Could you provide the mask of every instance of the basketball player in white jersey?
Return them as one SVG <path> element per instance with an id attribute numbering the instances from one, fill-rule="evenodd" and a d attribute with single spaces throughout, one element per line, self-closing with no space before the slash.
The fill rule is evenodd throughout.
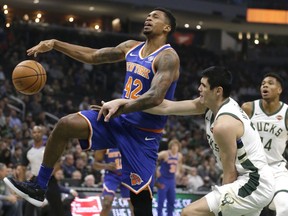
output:
<path id="1" fill-rule="evenodd" d="M 250 117 L 255 129 L 259 132 L 269 165 L 273 168 L 273 172 L 276 182 L 274 200 L 268 207 L 272 210 L 276 210 L 276 216 L 288 216 L 288 171 L 285 166 L 287 162 L 283 156 L 288 138 L 288 105 L 279 100 L 282 92 L 283 82 L 280 76 L 274 73 L 269 73 L 264 76 L 261 85 L 260 90 L 262 98 L 251 102 L 247 102 L 242 105 L 242 108 L 247 114 Z"/>
<path id="2" fill-rule="evenodd" d="M 268 164 L 259 134 L 254 128 L 248 116 L 233 99 L 229 97 L 232 85 L 232 75 L 228 70 L 222 67 L 211 67 L 203 71 L 200 85 L 198 89 L 201 96 L 194 100 L 174 101 L 164 100 L 162 104 L 146 111 L 153 114 L 172 115 L 188 115 L 205 114 L 205 122 L 208 141 L 219 164 L 223 169 L 223 177 L 222 186 L 217 186 L 209 193 L 202 198 L 192 203 L 184 208 L 181 214 L 183 216 L 193 215 L 194 216 L 255 216 L 260 215 L 262 208 L 269 204 L 273 197 L 274 193 L 274 178 L 271 169 Z M 109 116 L 109 110 L 105 107 L 116 107 L 126 103 L 122 100 L 116 100 L 103 104 L 102 113 Z"/>

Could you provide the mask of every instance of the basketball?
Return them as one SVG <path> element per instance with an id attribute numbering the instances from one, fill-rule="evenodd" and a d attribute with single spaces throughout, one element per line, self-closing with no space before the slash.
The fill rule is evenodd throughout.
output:
<path id="1" fill-rule="evenodd" d="M 12 81 L 14 86 L 17 91 L 23 94 L 28 95 L 33 95 L 41 91 L 43 88 L 46 82 L 47 78 L 46 72 L 42 65 L 36 61 L 32 60 L 25 60 L 16 65 L 12 73 Z"/>

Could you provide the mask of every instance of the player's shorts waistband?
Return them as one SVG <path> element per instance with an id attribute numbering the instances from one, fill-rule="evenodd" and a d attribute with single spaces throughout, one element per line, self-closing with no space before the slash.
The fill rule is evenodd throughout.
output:
<path id="1" fill-rule="evenodd" d="M 121 116 L 119 117 L 121 118 L 123 123 L 127 125 L 129 125 L 144 131 L 149 132 L 161 134 L 162 132 L 163 134 L 164 128 L 157 129 L 147 128 L 139 127 L 131 123 L 126 119 Z"/>
<path id="2" fill-rule="evenodd" d="M 155 129 L 143 128 L 137 127 L 138 129 L 149 132 L 158 133 L 163 133 L 164 129 Z"/>

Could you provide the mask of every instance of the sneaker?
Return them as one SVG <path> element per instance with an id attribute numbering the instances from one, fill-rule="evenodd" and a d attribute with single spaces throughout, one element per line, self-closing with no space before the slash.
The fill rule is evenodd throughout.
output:
<path id="1" fill-rule="evenodd" d="M 20 182 L 14 180 L 13 178 L 9 177 L 5 177 L 4 180 L 5 184 L 18 195 L 26 200 L 32 204 L 38 207 L 40 207 L 44 206 L 47 201 L 45 198 L 45 195 L 46 191 L 39 187 L 41 186 L 37 185 L 36 181 L 32 181 Z"/>

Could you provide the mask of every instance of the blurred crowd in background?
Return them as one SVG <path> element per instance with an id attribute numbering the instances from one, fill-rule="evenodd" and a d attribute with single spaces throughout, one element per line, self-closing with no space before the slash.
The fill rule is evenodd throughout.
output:
<path id="1" fill-rule="evenodd" d="M 125 73 L 125 63 L 107 64 L 96 66 L 79 63 L 55 51 L 43 54 L 34 59 L 40 62 L 46 69 L 48 79 L 44 89 L 38 94 L 31 96 L 26 96 L 16 92 L 11 81 L 11 74 L 15 66 L 21 61 L 34 58 L 26 56 L 26 50 L 44 39 L 58 38 L 64 41 L 97 48 L 108 46 L 114 46 L 127 39 L 128 35 L 110 34 L 81 34 L 74 30 L 33 28 L 26 25 L 20 25 L 8 30 L 2 36 L 0 42 L 0 151 L 0 162 L 6 164 L 12 174 L 17 176 L 16 168 L 22 153 L 32 144 L 31 130 L 36 124 L 45 127 L 44 140 L 48 137 L 57 119 L 65 115 L 85 109 L 89 109 L 90 104 L 100 104 L 101 99 L 105 101 L 120 97 Z M 253 58 L 249 59 L 249 55 L 245 55 L 231 51 L 226 51 L 219 55 L 200 47 L 172 44 L 180 56 L 181 64 L 181 76 L 176 91 L 175 100 L 189 99 L 197 97 L 201 70 L 213 65 L 224 65 L 230 69 L 234 77 L 234 89 L 232 95 L 240 104 L 260 97 L 259 90 L 261 77 L 266 73 L 272 71 L 280 74 L 284 80 L 288 79 L 287 65 L 279 64 L 268 64 L 257 62 L 257 53 L 265 56 L 274 55 L 283 51 L 275 49 L 269 49 L 269 46 L 258 47 L 254 53 Z M 202 116 L 176 117 L 170 115 L 159 150 L 167 149 L 168 140 L 176 138 L 182 143 L 181 150 L 184 157 L 182 172 L 177 178 L 177 187 L 189 192 L 204 191 L 209 191 L 212 185 L 221 183 L 221 171 L 217 166 L 206 139 Z M 80 183 L 76 186 L 102 187 L 102 173 L 93 169 L 94 152 L 82 152 L 78 141 L 72 139 L 61 161 L 63 173 L 63 179 L 75 179 Z M 287 103 L 288 94 L 284 94 L 282 100 Z M 287 81 L 285 87 L 287 92 Z"/>

